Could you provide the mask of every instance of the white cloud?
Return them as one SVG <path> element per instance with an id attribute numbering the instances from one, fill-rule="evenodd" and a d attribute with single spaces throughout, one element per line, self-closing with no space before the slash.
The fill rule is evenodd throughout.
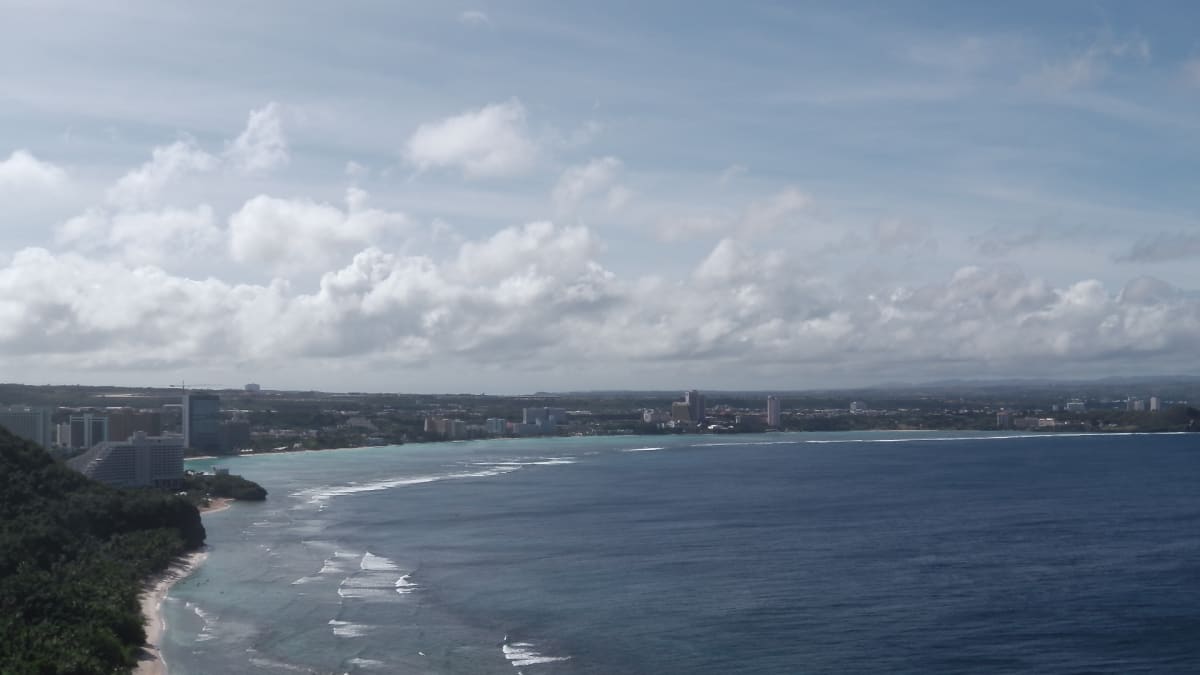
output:
<path id="1" fill-rule="evenodd" d="M 224 155 L 240 170 L 246 173 L 254 173 L 267 171 L 285 165 L 289 159 L 288 146 L 280 115 L 280 106 L 274 101 L 261 108 L 250 112 L 246 127 L 241 134 L 228 145 Z"/>
<path id="2" fill-rule="evenodd" d="M 373 243 L 379 238 L 400 233 L 408 227 L 409 221 L 404 214 L 368 208 L 366 204 L 367 192 L 351 187 L 346 194 L 347 209 L 308 200 L 288 200 L 262 195 L 252 198 L 230 217 L 230 252 L 234 260 L 245 263 L 263 264 L 278 271 L 301 271 L 319 272 L 354 249 Z"/>
<path id="3" fill-rule="evenodd" d="M 0 161 L 0 190 L 50 189 L 60 187 L 66 183 L 67 177 L 65 170 L 52 163 L 40 160 L 27 150 L 19 149 L 12 152 L 7 159 Z"/>
<path id="4" fill-rule="evenodd" d="M 459 14 L 458 18 L 460 22 L 470 25 L 483 25 L 489 23 L 489 17 L 485 12 L 478 10 L 465 10 Z"/>
<path id="5" fill-rule="evenodd" d="M 805 193 L 794 187 L 787 187 L 763 199 L 752 201 L 739 213 L 714 208 L 704 212 L 671 216 L 660 220 L 657 225 L 659 236 L 666 241 L 676 241 L 709 235 L 754 237 L 769 234 L 801 224 L 803 214 L 812 206 L 812 199 Z"/>
<path id="6" fill-rule="evenodd" d="M 475 111 L 470 111 L 438 121 L 421 125 L 408 140 L 405 151 L 406 159 L 421 170 L 436 168 L 457 168 L 471 178 L 519 175 L 531 168 L 537 159 L 538 148 L 527 134 L 524 108 L 518 100 L 514 99 L 504 103 L 491 104 Z"/>
<path id="7" fill-rule="evenodd" d="M 1113 293 L 1093 279 L 1057 286 L 1010 269 L 964 267 L 942 282 L 915 286 L 880 284 L 867 291 L 849 291 L 845 282 L 807 274 L 798 258 L 781 251 L 767 253 L 731 239 L 721 240 L 687 278 L 675 281 L 652 277 L 620 279 L 595 262 L 602 248 L 589 229 L 539 222 L 502 230 L 491 237 L 463 243 L 455 254 L 440 260 L 428 255 L 400 255 L 367 246 L 343 266 L 322 273 L 315 291 L 301 292 L 282 280 L 263 285 L 189 280 L 158 269 L 84 255 L 26 248 L 0 267 L 0 353 L 85 368 L 292 364 L 334 359 L 345 368 L 378 360 L 461 368 L 531 368 L 538 364 L 590 362 L 602 367 L 623 368 L 671 364 L 671 372 L 712 373 L 733 378 L 753 367 L 796 379 L 819 371 L 872 380 L 895 374 L 931 377 L 968 371 L 974 374 L 1088 373 L 1102 363 L 1166 363 L 1190 356 L 1200 335 L 1200 298 L 1144 276 Z M 329 219 L 319 229 L 350 217 L 338 208 L 329 214 L 297 216 L 301 220 Z"/>
<path id="8" fill-rule="evenodd" d="M 345 165 L 344 172 L 347 177 L 355 181 L 364 179 L 370 177 L 371 171 L 369 167 L 352 160 Z"/>
<path id="9" fill-rule="evenodd" d="M 114 213 L 101 209 L 92 209 L 67 221 L 58 228 L 56 238 L 59 243 L 80 251 L 101 252 L 134 265 L 152 264 L 161 266 L 188 260 L 192 256 L 211 253 L 216 250 L 222 239 L 222 233 L 214 223 L 213 211 L 207 204 L 191 209 L 166 208 L 158 211 L 119 211 Z"/>
<path id="10" fill-rule="evenodd" d="M 558 211 L 562 213 L 573 211 L 589 196 L 608 191 L 616 206 L 622 205 L 629 198 L 628 194 L 612 197 L 612 190 L 618 187 L 615 183 L 622 166 L 621 161 L 615 157 L 610 156 L 591 160 L 587 164 L 570 167 L 564 171 L 554 189 L 552 196 Z"/>
<path id="11" fill-rule="evenodd" d="M 812 201 L 808 195 L 793 187 L 789 187 L 782 190 L 763 201 L 751 203 L 741 219 L 739 229 L 744 232 L 753 233 L 766 233 L 795 223 L 795 217 L 811 205 Z"/>
<path id="12" fill-rule="evenodd" d="M 1033 87 L 1050 91 L 1070 90 L 1091 85 L 1107 77 L 1114 62 L 1121 61 L 1148 62 L 1150 58 L 1150 46 L 1147 40 L 1139 36 L 1123 41 L 1116 41 L 1106 38 L 1098 40 L 1086 49 L 1062 61 L 1045 65 L 1041 70 L 1025 77 L 1024 83 Z"/>
<path id="13" fill-rule="evenodd" d="M 124 175 L 107 191 L 107 199 L 110 204 L 127 208 L 138 207 L 153 200 L 172 181 L 189 173 L 211 171 L 219 165 L 219 160 L 199 147 L 193 139 L 184 139 L 165 146 L 155 147 L 148 162 Z"/>

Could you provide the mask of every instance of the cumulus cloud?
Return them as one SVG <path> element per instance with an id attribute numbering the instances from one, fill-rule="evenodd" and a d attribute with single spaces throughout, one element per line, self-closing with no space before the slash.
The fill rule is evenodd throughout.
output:
<path id="1" fill-rule="evenodd" d="M 49 189 L 60 187 L 67 182 L 66 171 L 52 163 L 37 159 L 30 151 L 19 149 L 12 152 L 7 159 L 0 161 L 0 189 L 10 190 Z"/>
<path id="2" fill-rule="evenodd" d="M 420 170 L 435 168 L 453 168 L 461 170 L 464 175 L 474 178 L 508 176 L 524 173 L 534 165 L 538 154 L 537 145 L 528 137 L 525 109 L 518 100 L 513 99 L 504 103 L 492 104 L 435 122 L 421 125 L 408 140 L 405 150 L 406 159 Z"/>
<path id="3" fill-rule="evenodd" d="M 112 212 L 102 209 L 92 209 L 67 221 L 57 229 L 56 238 L 58 242 L 75 250 L 103 253 L 136 265 L 152 264 L 161 266 L 217 250 L 222 239 L 222 231 L 215 225 L 212 208 L 207 205 L 201 205 L 193 209 L 166 208 L 161 210 Z"/>
<path id="4" fill-rule="evenodd" d="M 234 260 L 245 263 L 265 265 L 277 271 L 322 270 L 353 250 L 368 245 L 383 236 L 401 231 L 408 227 L 409 221 L 405 214 L 369 208 L 367 204 L 367 192 L 351 187 L 346 193 L 346 209 L 305 199 L 284 199 L 260 195 L 249 200 L 229 218 L 230 253 Z"/>
<path id="5" fill-rule="evenodd" d="M 173 276 L 155 267 L 132 267 L 119 261 L 106 261 L 75 253 L 55 254 L 40 248 L 20 250 L 0 272 L 0 350 L 10 356 L 40 355 L 48 363 L 68 364 L 75 368 L 104 367 L 162 367 L 197 358 L 209 359 L 235 348 L 237 342 L 226 338 L 225 328 L 235 327 L 245 299 L 232 286 L 213 280 L 199 282 Z"/>
<path id="6" fill-rule="evenodd" d="M 225 152 L 226 158 L 241 171 L 247 173 L 264 172 L 281 166 L 287 163 L 289 156 L 287 141 L 283 128 L 280 112 L 280 106 L 272 101 L 262 108 L 251 111 L 245 128 L 240 135 L 229 144 Z"/>
<path id="7" fill-rule="evenodd" d="M 615 184 L 623 163 L 615 157 L 609 156 L 592 160 L 586 164 L 570 167 L 561 175 L 553 191 L 552 197 L 558 211 L 562 213 L 573 211 L 588 197 L 598 194 L 607 194 L 606 204 L 613 209 L 620 208 L 632 196 L 628 188 Z"/>
<path id="8" fill-rule="evenodd" d="M 125 208 L 134 208 L 152 201 L 172 181 L 187 174 L 212 171 L 220 164 L 218 159 L 202 149 L 191 139 L 183 139 L 169 145 L 154 147 L 150 160 L 122 177 L 107 191 L 107 199 L 110 204 Z"/>
<path id="9" fill-rule="evenodd" d="M 1126 252 L 1116 257 L 1118 262 L 1130 262 L 1155 263 L 1200 257 L 1200 234 L 1180 233 L 1159 233 L 1151 236 L 1145 237 L 1138 241 Z"/>
<path id="10" fill-rule="evenodd" d="M 147 265 L 140 266 L 79 254 L 26 249 L 0 267 L 0 354 L 40 356 L 84 367 L 147 367 L 333 359 L 345 365 L 373 360 L 464 367 L 530 368 L 540 363 L 588 362 L 617 369 L 664 363 L 711 372 L 758 367 L 798 377 L 815 370 L 835 368 L 846 376 L 871 377 L 900 368 L 921 377 L 942 373 L 1088 371 L 1100 362 L 1143 363 L 1189 356 L 1200 333 L 1200 298 L 1153 278 L 1140 277 L 1114 292 L 1093 279 L 1057 286 L 1010 268 L 965 267 L 941 282 L 919 285 L 878 284 L 868 291 L 806 271 L 801 257 L 759 250 L 730 238 L 722 239 L 685 278 L 638 277 L 621 279 L 598 263 L 603 246 L 588 229 L 535 222 L 464 243 L 450 256 L 402 255 L 371 245 L 360 250 L 341 266 L 323 273 L 312 291 L 279 280 L 268 284 L 233 284 L 213 279 L 195 282 Z M 329 206 L 329 222 L 348 220 L 348 212 Z"/>

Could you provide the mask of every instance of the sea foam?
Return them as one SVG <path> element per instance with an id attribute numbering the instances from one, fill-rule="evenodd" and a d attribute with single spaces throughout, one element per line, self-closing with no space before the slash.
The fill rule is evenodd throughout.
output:
<path id="1" fill-rule="evenodd" d="M 505 642 L 502 646 L 502 650 L 505 657 L 514 667 L 523 667 L 545 663 L 560 662 L 569 660 L 571 656 L 550 656 L 544 655 L 537 651 L 535 644 L 528 642 L 519 642 L 509 643 Z"/>
<path id="2" fill-rule="evenodd" d="M 372 630 L 372 626 L 345 621 L 335 620 L 329 620 L 328 625 L 332 626 L 332 633 L 336 636 L 342 638 L 355 638 L 364 636 Z"/>

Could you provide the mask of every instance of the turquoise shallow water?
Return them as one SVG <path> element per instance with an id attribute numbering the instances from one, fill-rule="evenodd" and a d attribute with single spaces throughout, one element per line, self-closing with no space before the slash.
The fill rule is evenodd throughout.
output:
<path id="1" fill-rule="evenodd" d="M 163 606 L 168 624 L 164 652 L 172 673 L 310 672 L 489 673 L 1098 672 L 1200 672 L 1200 438 L 1194 436 L 1008 436 L 954 432 L 542 439 L 421 445 L 246 457 L 221 462 L 272 491 L 266 504 L 244 504 L 205 517 L 211 550 L 206 565 L 174 588 Z"/>

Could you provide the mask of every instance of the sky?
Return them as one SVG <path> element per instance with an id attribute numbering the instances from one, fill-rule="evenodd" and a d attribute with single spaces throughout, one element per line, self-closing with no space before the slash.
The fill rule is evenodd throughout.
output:
<path id="1" fill-rule="evenodd" d="M 1190 2 L 605 2 L 429 2 L 0 2 L 0 382 L 238 387 L 340 391 L 513 393 L 593 389 L 807 389 L 950 379 L 1073 378 L 1200 373 L 1200 5 Z"/>

